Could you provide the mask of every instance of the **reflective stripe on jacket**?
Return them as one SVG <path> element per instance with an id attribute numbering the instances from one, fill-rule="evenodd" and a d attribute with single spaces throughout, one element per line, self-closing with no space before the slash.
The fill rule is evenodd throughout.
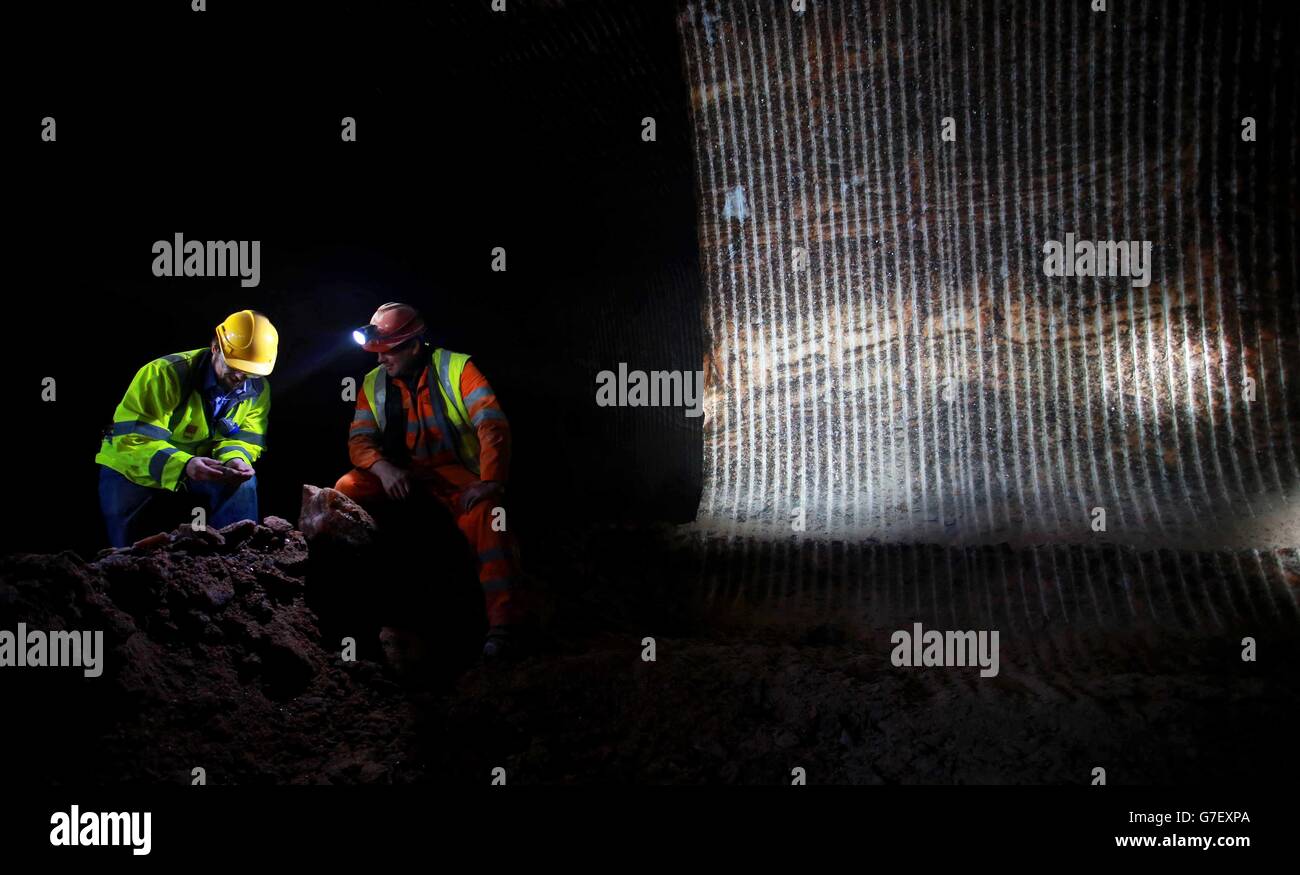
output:
<path id="1" fill-rule="evenodd" d="M 350 431 L 350 455 L 355 466 L 366 468 L 384 456 L 382 447 L 388 406 L 392 393 L 401 392 L 402 407 L 407 415 L 407 446 L 412 452 L 411 463 L 417 466 L 458 463 L 480 477 L 505 482 L 508 476 L 510 427 L 491 387 L 466 355 L 435 347 L 414 386 L 390 380 L 382 367 L 370 371 L 364 378 Z"/>
<path id="2" fill-rule="evenodd" d="M 209 456 L 223 462 L 238 456 L 253 464 L 264 451 L 270 404 L 270 386 L 264 378 L 250 377 L 253 394 L 238 403 L 226 416 L 235 427 L 226 434 L 210 430 L 203 400 L 201 375 L 194 371 L 207 365 L 208 347 L 170 355 L 151 361 L 138 371 L 114 414 L 111 433 L 106 436 L 94 461 L 114 469 L 138 485 L 174 490 L 180 485 L 185 466 L 193 456 Z M 182 390 L 189 387 L 188 399 L 181 399 Z"/>

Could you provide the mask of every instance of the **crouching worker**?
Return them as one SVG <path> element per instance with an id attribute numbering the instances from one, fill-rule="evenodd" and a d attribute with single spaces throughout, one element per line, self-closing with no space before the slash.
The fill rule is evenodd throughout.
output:
<path id="1" fill-rule="evenodd" d="M 489 627 L 482 654 L 489 661 L 520 650 L 519 627 L 524 618 L 518 589 L 519 569 L 516 542 L 501 521 L 501 506 L 508 474 L 511 434 L 509 424 L 489 383 L 466 355 L 428 346 L 424 343 L 425 321 L 412 306 L 391 302 L 377 309 L 369 324 L 353 334 L 366 351 L 377 353 L 379 366 L 366 375 L 358 395 L 348 443 L 353 470 L 341 478 L 334 487 L 366 507 L 385 501 L 402 502 L 420 494 L 434 499 L 450 512 L 476 559 Z"/>
<path id="2" fill-rule="evenodd" d="M 193 507 L 204 507 L 207 527 L 220 528 L 242 519 L 259 519 L 254 464 L 264 449 L 270 407 L 270 389 L 264 377 L 272 372 L 277 355 L 278 333 L 265 314 L 246 309 L 231 315 L 217 327 L 209 347 L 158 357 L 139 370 L 117 408 L 95 460 L 100 466 L 99 498 L 111 545 L 124 547 L 147 535 L 187 522 Z M 166 519 L 180 506 L 184 519 Z M 187 508 L 177 500 L 183 497 L 190 503 Z"/>

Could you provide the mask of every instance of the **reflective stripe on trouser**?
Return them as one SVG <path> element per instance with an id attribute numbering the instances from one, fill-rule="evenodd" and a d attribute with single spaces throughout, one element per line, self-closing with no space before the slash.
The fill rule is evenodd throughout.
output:
<path id="1" fill-rule="evenodd" d="M 494 531 L 492 526 L 494 501 L 482 500 L 467 512 L 462 513 L 459 508 L 459 501 L 463 487 L 443 480 L 416 480 L 417 487 L 436 499 L 449 510 L 477 559 L 479 579 L 484 594 L 487 617 L 491 626 L 511 625 L 523 621 L 522 610 L 516 595 L 516 583 L 519 578 L 519 566 L 517 550 L 513 536 L 509 531 Z M 377 476 L 366 470 L 355 468 L 338 480 L 334 487 L 362 505 L 385 501 L 387 497 Z M 457 474 L 469 474 L 458 466 L 445 466 L 458 468 Z"/>

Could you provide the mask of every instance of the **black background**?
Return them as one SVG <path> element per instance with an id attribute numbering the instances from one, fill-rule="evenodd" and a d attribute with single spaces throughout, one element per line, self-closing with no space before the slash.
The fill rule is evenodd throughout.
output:
<path id="1" fill-rule="evenodd" d="M 267 312 L 281 333 L 267 452 L 258 464 L 263 513 L 296 519 L 302 483 L 329 485 L 348 469 L 346 434 L 353 403 L 341 400 L 341 381 L 374 367 L 348 336 L 384 301 L 405 299 L 425 311 L 434 343 L 471 354 L 494 385 L 514 428 L 513 496 L 526 539 L 530 522 L 692 519 L 700 488 L 700 421 L 675 410 L 595 407 L 595 373 L 624 361 L 646 368 L 698 369 L 703 347 L 688 111 L 670 4 L 511 3 L 507 14 L 492 13 L 487 2 L 323 4 L 211 3 L 203 14 L 180 2 L 49 9 L 15 27 L 8 40 L 35 49 L 7 60 L 20 109 L 7 116 L 5 138 L 11 144 L 8 336 L 0 356 L 11 387 L 8 493 L 15 507 L 0 548 L 9 553 L 103 546 L 95 489 L 97 437 L 137 368 L 156 356 L 206 345 L 217 322 L 245 306 Z M 189 240 L 261 240 L 261 285 L 242 289 L 237 278 L 154 278 L 151 244 L 180 232 Z M 357 143 L 340 141 L 342 117 L 357 119 Z M 41 118 L 57 119 L 57 142 L 40 141 Z M 656 117 L 658 141 L 641 141 L 641 118 Z M 507 248 L 507 272 L 490 270 L 495 245 Z M 57 402 L 41 401 L 41 380 L 57 379 Z"/>
<path id="2" fill-rule="evenodd" d="M 678 866 L 687 852 L 732 868 L 798 868 L 830 850 L 872 863 L 885 860 L 970 867 L 975 861 L 999 864 L 1023 860 L 1029 869 L 1051 854 L 1130 865 L 1197 862 L 1223 870 L 1261 857 L 1279 860 L 1288 844 L 1286 805 L 1279 794 L 1231 790 L 1124 787 L 900 787 L 882 788 L 772 787 L 741 792 L 679 788 L 605 789 L 598 794 L 486 785 L 482 789 L 394 788 L 368 794 L 365 788 L 263 788 L 199 787 L 88 791 L 75 794 L 81 811 L 152 811 L 152 850 L 147 860 L 244 862 L 259 852 L 332 862 L 355 854 L 373 865 L 374 855 L 412 852 L 429 861 L 485 856 L 496 866 L 622 857 L 632 851 L 640 863 Z M 49 811 L 69 812 L 69 793 L 45 790 L 17 810 L 10 850 L 22 856 L 139 862 L 128 848 L 50 847 Z M 1248 837 L 1249 847 L 1117 848 L 1115 837 Z M 1191 823 L 1132 823 L 1132 812 L 1170 814 L 1190 811 Z M 1200 812 L 1247 812 L 1250 823 L 1199 823 Z"/>

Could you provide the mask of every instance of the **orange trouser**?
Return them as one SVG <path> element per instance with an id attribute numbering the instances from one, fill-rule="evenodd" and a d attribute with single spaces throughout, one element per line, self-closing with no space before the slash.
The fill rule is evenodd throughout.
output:
<path id="1" fill-rule="evenodd" d="M 451 464 L 426 471 L 412 470 L 413 487 L 436 499 L 449 510 L 477 558 L 480 583 L 484 592 L 488 621 L 491 626 L 511 625 L 521 620 L 519 607 L 512 597 L 519 578 L 518 554 L 513 536 L 507 531 L 493 530 L 493 509 L 499 503 L 491 498 L 480 500 L 469 511 L 461 511 L 460 495 L 466 486 L 478 480 L 473 474 L 461 466 Z M 337 481 L 335 488 L 364 507 L 388 500 L 379 477 L 367 470 L 355 468 Z"/>

